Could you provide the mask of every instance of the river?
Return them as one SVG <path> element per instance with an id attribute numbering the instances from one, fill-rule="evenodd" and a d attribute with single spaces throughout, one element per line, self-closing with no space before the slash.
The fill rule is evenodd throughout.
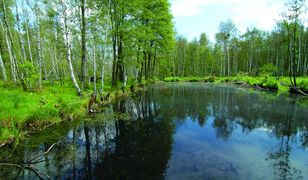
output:
<path id="1" fill-rule="evenodd" d="M 38 178 L 33 170 L 40 173 L 41 178 L 47 178 L 46 174 L 53 179 L 198 179 L 308 179 L 308 103 L 292 95 L 258 91 L 225 84 L 218 85 L 202 83 L 158 83 L 151 86 L 144 92 L 119 100 L 105 109 L 103 113 L 98 114 L 81 121 L 60 123 L 54 126 L 23 140 L 13 151 L 12 148 L 2 149 L 0 154 L 1 162 L 20 164 L 28 162 L 25 166 L 33 169 L 21 171 L 17 167 L 0 167 L 0 177 L 7 179 L 13 179 L 17 177 L 21 179 Z M 53 143 L 56 143 L 48 153 L 38 156 L 41 152 L 46 152 Z"/>

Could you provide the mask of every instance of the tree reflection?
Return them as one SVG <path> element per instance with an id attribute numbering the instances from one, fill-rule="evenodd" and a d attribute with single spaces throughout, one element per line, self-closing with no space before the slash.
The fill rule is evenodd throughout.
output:
<path id="1" fill-rule="evenodd" d="M 307 118 L 308 110 L 299 106 L 294 102 L 287 106 L 285 100 L 263 94 L 249 93 L 231 88 L 214 86 L 200 87 L 200 83 L 195 85 L 168 85 L 156 86 L 133 98 L 125 98 L 106 108 L 104 112 L 83 123 L 70 124 L 70 123 L 58 125 L 46 133 L 35 135 L 23 146 L 18 146 L 11 156 L 10 148 L 0 153 L 0 160 L 18 163 L 23 162 L 44 150 L 55 142 L 59 142 L 51 152 L 45 156 L 45 161 L 37 165 L 41 171 L 48 174 L 54 178 L 73 179 L 79 178 L 84 179 L 131 179 L 164 179 L 169 159 L 171 155 L 173 140 L 173 135 L 176 129 L 182 126 L 189 119 L 198 126 L 208 128 L 214 128 L 217 138 L 221 138 L 227 141 L 238 128 L 247 134 L 256 129 L 267 129 L 281 142 L 268 153 L 268 159 L 278 178 L 285 179 L 295 176 L 300 172 L 292 166 L 290 158 L 293 141 L 299 141 L 303 147 L 308 147 L 308 125 Z M 14 179 L 13 175 L 17 175 L 17 170 L 7 169 L 0 169 L 0 176 Z M 27 171 L 19 174 L 21 179 L 33 179 L 34 175 Z"/>
<path id="2" fill-rule="evenodd" d="M 106 152 L 108 155 L 103 162 L 98 165 L 95 171 L 96 172 L 96 176 L 102 179 L 145 179 L 149 178 L 154 179 L 163 179 L 165 170 L 167 168 L 167 164 L 170 157 L 172 141 L 173 127 L 169 119 L 161 119 L 157 112 L 157 105 L 153 99 L 153 95 L 147 94 L 145 99 L 144 99 L 137 105 L 127 104 L 128 101 L 119 102 L 115 107 L 115 111 L 126 112 L 132 107 L 139 109 L 133 110 L 139 112 L 139 119 L 131 122 L 127 122 L 121 119 L 115 122 L 116 131 L 115 134 L 115 147 L 114 151 Z M 130 100 L 129 102 L 135 102 Z"/>
<path id="3" fill-rule="evenodd" d="M 292 166 L 291 162 L 290 161 L 290 157 L 292 149 L 290 145 L 290 141 L 292 137 L 292 132 L 294 131 L 294 127 L 295 121 L 296 120 L 295 101 L 292 101 L 289 106 L 286 119 L 283 119 L 284 123 L 281 127 L 274 127 L 279 129 L 279 131 L 282 130 L 281 132 L 280 139 L 280 143 L 271 150 L 268 154 L 267 160 L 271 162 L 271 166 L 275 169 L 274 170 L 275 175 L 281 179 L 291 179 L 295 178 L 298 179 L 302 178 L 301 175 L 301 171 Z"/>
<path id="4" fill-rule="evenodd" d="M 91 149 L 90 150 L 91 146 L 90 138 L 89 135 L 90 137 L 89 131 L 90 131 L 88 126 L 87 126 L 85 122 L 84 127 L 85 143 L 86 152 L 85 161 L 85 167 L 87 167 L 86 170 L 86 177 L 87 179 L 91 179 L 92 175 L 90 174 L 92 174 L 92 170 Z"/>

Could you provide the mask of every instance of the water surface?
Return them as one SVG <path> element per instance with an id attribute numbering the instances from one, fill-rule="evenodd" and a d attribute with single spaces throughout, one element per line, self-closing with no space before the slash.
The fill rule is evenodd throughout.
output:
<path id="1" fill-rule="evenodd" d="M 1 150 L 1 162 L 8 162 L 21 164 L 30 160 L 41 152 L 45 152 L 53 143 L 57 143 L 48 154 L 40 157 L 39 163 L 29 165 L 42 173 L 56 179 L 180 179 L 308 179 L 308 112 L 307 103 L 300 100 L 294 101 L 294 97 L 272 93 L 260 92 L 228 85 L 218 85 L 195 83 L 173 83 L 171 84 L 157 84 L 150 87 L 146 91 L 135 96 L 123 99 L 108 107 L 104 112 L 86 120 L 73 123 L 62 123 L 42 133 L 34 135 L 25 141 L 13 151 L 6 149 Z M 0 177 L 11 178 L 18 177 L 24 179 L 35 178 L 36 176 L 33 172 L 27 170 L 19 172 L 19 168 L 2 168 L 0 170 Z"/>

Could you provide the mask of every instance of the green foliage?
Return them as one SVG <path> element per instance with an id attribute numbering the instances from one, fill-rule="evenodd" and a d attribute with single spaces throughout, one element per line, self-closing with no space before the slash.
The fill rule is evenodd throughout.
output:
<path id="1" fill-rule="evenodd" d="M 306 92 L 308 92 L 308 78 L 301 78 L 299 79 L 298 80 L 298 85 L 300 89 Z"/>
<path id="2" fill-rule="evenodd" d="M 215 80 L 215 78 L 213 77 L 166 77 L 168 78 L 164 78 L 163 81 L 166 82 L 214 82 Z"/>
<path id="3" fill-rule="evenodd" d="M 25 81 L 26 81 L 29 86 L 30 87 L 31 87 L 35 86 L 37 81 L 38 81 L 39 77 L 39 75 L 37 71 L 37 70 L 33 64 L 34 63 L 28 62 L 30 61 L 26 61 L 21 64 L 20 65 L 19 67 L 21 72 L 23 73 L 23 77 Z"/>
<path id="4" fill-rule="evenodd" d="M 272 76 L 276 74 L 278 69 L 278 68 L 271 63 L 267 63 L 269 64 L 264 64 L 260 69 L 261 74 L 264 75 L 268 75 Z"/>
<path id="5" fill-rule="evenodd" d="M 262 88 L 266 88 L 272 90 L 278 90 L 277 79 L 273 77 L 269 76 L 265 76 L 261 81 L 259 84 L 259 86 L 264 87 Z"/>

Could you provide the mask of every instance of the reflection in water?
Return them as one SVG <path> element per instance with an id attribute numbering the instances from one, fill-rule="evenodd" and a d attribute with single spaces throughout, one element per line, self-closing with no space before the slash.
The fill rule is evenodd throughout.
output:
<path id="1" fill-rule="evenodd" d="M 279 179 L 308 178 L 308 158 L 306 148 L 308 144 L 307 118 L 308 110 L 297 103 L 282 96 L 277 97 L 273 94 L 258 92 L 246 92 L 247 90 L 232 87 L 193 83 L 184 83 L 180 84 L 157 84 L 138 96 L 121 100 L 106 109 L 105 112 L 82 122 L 64 123 L 26 140 L 22 146 L 18 146 L 13 153 L 8 149 L 4 149 L 0 155 L 1 162 L 8 162 L 20 164 L 47 150 L 53 143 L 57 142 L 56 146 L 42 158 L 41 162 L 30 166 L 56 179 L 62 178 L 105 179 L 262 179 L 273 179 L 273 174 Z M 13 178 L 17 176 L 24 179 L 35 177 L 32 171 L 22 171 L 12 168 L 0 168 L 0 177 Z"/>
<path id="2" fill-rule="evenodd" d="M 268 157 L 267 160 L 270 160 L 274 169 L 274 171 L 275 175 L 279 177 L 281 179 L 291 179 L 293 178 L 300 179 L 302 178 L 301 174 L 302 172 L 294 167 L 292 167 L 292 165 L 290 161 L 290 157 L 292 149 L 290 145 L 290 141 L 295 137 L 292 137 L 296 132 L 297 131 L 294 126 L 296 119 L 295 103 L 293 100 L 289 105 L 287 112 L 286 119 L 285 123 L 280 126 L 274 128 L 278 128 L 278 129 L 274 131 L 279 133 L 278 137 L 281 141 L 268 153 Z"/>

